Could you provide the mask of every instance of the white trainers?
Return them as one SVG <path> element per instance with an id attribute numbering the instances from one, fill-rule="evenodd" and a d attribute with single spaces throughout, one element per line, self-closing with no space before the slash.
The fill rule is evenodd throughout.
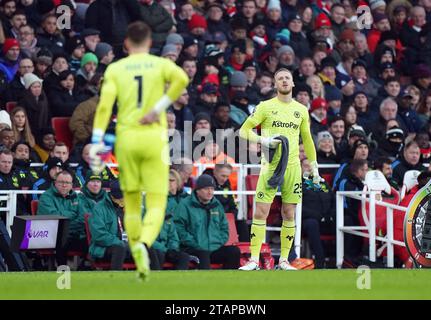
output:
<path id="1" fill-rule="evenodd" d="M 134 259 L 137 271 L 138 271 L 138 277 L 142 280 L 148 280 L 150 271 L 150 261 L 148 251 L 145 245 L 141 243 L 137 243 L 132 249 L 132 255 Z"/>
<path id="2" fill-rule="evenodd" d="M 295 271 L 299 269 L 297 269 L 291 265 L 287 259 L 280 259 L 278 266 L 278 269 L 280 270 L 291 271 Z"/>
<path id="3" fill-rule="evenodd" d="M 260 270 L 259 263 L 253 259 L 249 259 L 249 261 L 243 266 L 239 268 L 239 270 L 246 271 Z"/>

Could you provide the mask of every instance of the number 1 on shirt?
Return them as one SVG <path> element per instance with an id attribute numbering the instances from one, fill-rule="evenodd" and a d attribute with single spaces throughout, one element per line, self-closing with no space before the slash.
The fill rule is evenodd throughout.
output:
<path id="1" fill-rule="evenodd" d="M 142 92 L 143 78 L 142 76 L 135 76 L 134 78 L 138 83 L 138 108 L 141 108 L 142 106 L 142 100 L 143 96 Z"/>

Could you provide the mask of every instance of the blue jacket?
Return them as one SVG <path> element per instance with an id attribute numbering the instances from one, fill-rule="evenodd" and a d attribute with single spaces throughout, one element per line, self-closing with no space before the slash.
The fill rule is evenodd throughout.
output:
<path id="1" fill-rule="evenodd" d="M 4 58 L 0 58 L 0 72 L 4 73 L 6 77 L 8 83 L 12 82 L 18 70 L 19 66 L 19 60 L 17 61 L 13 64 L 5 59 Z"/>

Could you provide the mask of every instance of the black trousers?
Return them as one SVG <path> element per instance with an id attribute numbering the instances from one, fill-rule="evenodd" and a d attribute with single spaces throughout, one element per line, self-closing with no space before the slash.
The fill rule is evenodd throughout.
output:
<path id="1" fill-rule="evenodd" d="M 130 256 L 130 252 L 128 246 L 116 245 L 107 248 L 104 255 L 103 260 L 112 262 L 111 263 L 111 270 L 122 270 L 123 268 L 123 264 L 126 258 L 126 256 Z"/>
<path id="2" fill-rule="evenodd" d="M 85 239 L 78 239 L 70 238 L 62 248 L 58 248 L 56 251 L 56 258 L 58 266 L 63 265 L 67 265 L 67 252 L 71 251 L 75 251 L 82 252 L 82 253 L 84 257 L 87 255 L 88 251 L 88 247 L 87 240 Z"/>
<path id="3" fill-rule="evenodd" d="M 235 246 L 222 246 L 222 247 L 212 252 L 203 250 L 189 249 L 185 250 L 190 254 L 198 257 L 200 261 L 198 267 L 200 269 L 211 269 L 211 263 L 223 264 L 223 269 L 238 269 L 240 265 L 240 249 Z"/>
<path id="4" fill-rule="evenodd" d="M 190 255 L 185 252 L 180 251 L 168 250 L 167 252 L 163 252 L 159 250 L 153 249 L 149 249 L 150 261 L 150 268 L 153 270 L 162 270 L 164 262 L 169 262 L 174 264 L 176 270 L 188 270 L 189 263 L 190 259 Z"/>
<path id="5" fill-rule="evenodd" d="M 308 239 L 310 246 L 311 250 L 315 256 L 316 260 L 315 259 L 315 264 L 316 268 L 323 268 L 324 264 L 324 260 L 325 256 L 322 242 L 320 238 L 320 226 L 319 221 L 315 219 L 310 218 L 302 220 L 302 228 Z"/>

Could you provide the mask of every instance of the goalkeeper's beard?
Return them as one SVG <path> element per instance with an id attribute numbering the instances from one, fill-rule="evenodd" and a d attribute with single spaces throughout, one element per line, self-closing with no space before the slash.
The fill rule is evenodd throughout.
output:
<path id="1" fill-rule="evenodd" d="M 278 94 L 285 95 L 291 95 L 292 91 L 292 88 L 286 90 L 280 89 L 277 90 Z"/>

